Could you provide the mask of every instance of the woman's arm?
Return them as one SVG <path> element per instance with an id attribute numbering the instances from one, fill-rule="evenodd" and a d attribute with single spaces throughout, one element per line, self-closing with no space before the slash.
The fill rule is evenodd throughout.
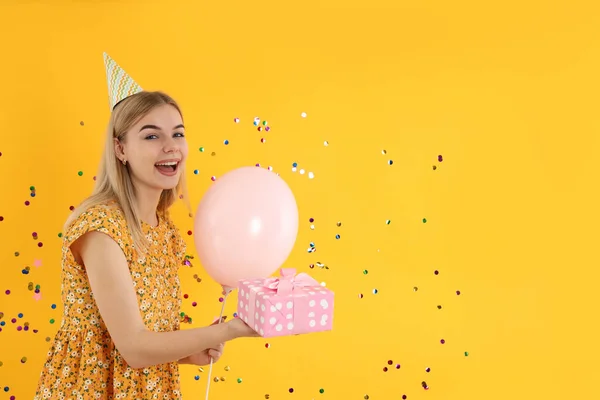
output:
<path id="1" fill-rule="evenodd" d="M 182 365 L 186 365 L 190 364 L 189 360 L 189 356 L 187 357 L 185 357 L 179 360 L 178 359 L 178 363 Z"/>
<path id="2" fill-rule="evenodd" d="M 91 231 L 79 238 L 71 247 L 72 252 L 81 260 L 86 269 L 93 295 L 103 320 L 116 347 L 129 366 L 133 368 L 141 368 L 180 360 L 184 362 L 187 357 L 209 348 L 215 348 L 221 343 L 243 336 L 244 332 L 237 323 L 223 323 L 206 327 L 166 332 L 154 332 L 147 329 L 142 320 L 133 283 L 125 256 L 117 243 L 106 234 L 96 231 Z"/>

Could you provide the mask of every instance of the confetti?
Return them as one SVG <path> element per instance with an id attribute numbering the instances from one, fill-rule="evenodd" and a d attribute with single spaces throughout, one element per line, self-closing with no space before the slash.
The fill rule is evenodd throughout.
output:
<path id="1" fill-rule="evenodd" d="M 330 268 L 326 265 L 320 262 L 316 262 L 316 266 L 321 269 L 328 269 Z"/>
<path id="2" fill-rule="evenodd" d="M 42 247 L 50 247 L 49 251 L 54 251 L 61 243 L 55 240 L 48 241 L 48 237 L 47 225 L 41 224 L 38 226 L 31 222 L 32 226 L 28 227 L 24 227 L 24 233 L 20 233 L 25 237 L 24 243 L 26 243 L 27 247 L 19 245 L 19 251 L 15 251 L 17 248 L 9 249 L 9 255 L 14 254 L 16 258 L 23 254 L 26 258 L 13 261 L 20 261 L 14 267 L 19 279 L 24 280 L 20 287 L 11 287 L 12 291 L 3 287 L 4 295 L 12 297 L 5 299 L 8 301 L 12 299 L 15 307 L 19 307 L 18 299 L 24 297 L 19 297 L 19 291 L 23 291 L 25 295 L 25 302 L 30 304 L 32 307 L 37 306 L 41 314 L 41 320 L 49 331 L 53 327 L 55 330 L 60 321 L 60 311 L 57 310 L 61 304 L 53 303 L 49 305 L 52 301 L 58 301 L 56 295 L 50 295 L 46 287 L 42 290 L 42 286 L 47 281 L 38 282 L 39 277 L 49 271 L 39 270 L 34 269 L 41 267 L 47 259 L 42 260 L 45 253 L 40 253 Z M 349 222 L 347 227 L 345 220 L 343 226 L 342 221 L 327 219 L 323 219 L 322 215 L 326 215 L 327 218 L 331 218 L 331 215 L 346 218 L 346 215 L 340 215 L 340 210 L 336 211 L 335 209 L 327 210 L 317 208 L 314 215 L 320 218 L 320 227 L 319 232 L 314 232 L 316 229 L 316 219 L 313 217 L 308 218 L 309 225 L 305 223 L 311 231 L 307 231 L 305 225 L 303 234 L 311 235 L 302 240 L 310 241 L 307 251 L 308 255 L 317 251 L 316 240 L 323 238 L 324 242 L 319 242 L 320 259 L 327 262 L 315 261 L 317 255 L 309 256 L 313 258 L 306 261 L 301 261 L 300 264 L 304 263 L 304 269 L 308 265 L 309 270 L 316 275 L 321 274 L 331 274 L 327 276 L 336 277 L 336 281 L 328 281 L 333 285 L 340 285 L 340 273 L 348 267 L 355 268 L 350 265 L 343 265 L 349 261 L 346 259 L 338 259 L 339 251 L 343 250 L 340 246 L 348 245 L 350 241 L 359 240 L 359 229 L 364 229 L 366 225 L 360 226 L 355 224 L 356 219 Z M 363 270 L 359 268 L 352 273 L 357 280 L 357 276 L 360 272 L 364 276 L 359 284 L 360 285 L 351 289 L 348 285 L 344 288 L 347 290 L 343 292 L 343 287 L 340 287 L 340 291 L 345 295 L 348 288 L 357 295 L 358 299 L 363 299 L 367 296 L 367 299 L 362 301 L 361 307 L 385 307 L 385 302 L 391 301 L 387 298 L 391 292 L 386 291 L 384 286 L 384 295 L 378 296 L 380 292 L 377 286 L 384 283 L 390 277 L 388 274 L 390 265 L 397 261 L 390 257 L 389 259 L 381 262 L 382 263 L 361 260 Z M 283 141 L 283 136 L 277 136 L 271 140 L 271 136 L 264 132 L 270 132 L 271 127 L 268 121 L 257 116 L 251 121 L 256 130 L 248 123 L 250 118 L 244 117 L 245 122 L 238 128 L 250 131 L 248 136 L 249 143 L 254 143 L 254 146 L 258 146 L 257 139 L 264 145 L 268 140 L 271 145 L 260 148 L 266 151 L 281 152 Z M 292 172 L 298 172 L 298 175 L 304 176 L 308 176 L 308 179 L 315 179 L 315 170 L 318 166 L 308 164 L 309 161 L 304 159 L 302 153 L 288 154 L 281 157 L 284 161 L 283 165 L 277 162 L 278 158 L 265 159 L 261 160 L 263 166 L 259 163 L 254 164 L 256 167 L 265 168 L 271 171 L 275 171 L 272 165 L 267 166 L 269 162 L 273 162 L 276 169 L 283 169 L 285 175 L 285 168 L 290 166 L 286 162 L 284 157 L 289 157 L 288 160 L 293 156 L 298 157 L 291 165 Z M 40 200 L 44 199 L 45 192 L 43 187 L 39 193 L 35 186 L 31 185 L 27 191 L 26 181 L 17 194 L 17 206 L 22 214 L 26 214 L 30 212 L 35 212 Z M 20 332 L 19 334 L 25 334 L 25 332 L 38 332 L 26 320 L 32 317 L 28 311 L 26 316 L 11 309 L 11 313 L 6 316 L 0 312 L 0 333 L 4 328 L 4 334 L 7 330 L 11 331 L 14 330 Z M 180 311 L 179 316 L 182 323 L 193 324 L 193 319 L 187 312 L 199 313 L 203 312 L 204 306 L 203 299 L 198 296 L 197 292 L 187 287 L 188 293 L 184 293 L 182 296 L 185 300 L 183 304 L 186 311 Z M 199 168 L 203 168 L 203 176 L 201 181 L 208 185 L 208 180 L 204 181 L 208 176 L 214 183 L 217 179 L 217 174 L 219 174 L 225 169 L 222 167 L 231 167 L 231 165 L 225 165 L 226 159 L 224 154 L 218 158 L 211 158 L 210 163 L 191 165 L 197 169 L 191 169 L 194 175 L 199 176 L 200 172 Z M 292 394 L 296 397 L 303 395 L 302 391 L 307 391 L 312 394 L 312 397 L 317 398 L 316 391 L 320 394 L 325 394 L 325 389 L 320 385 L 328 386 L 328 395 L 331 396 L 331 383 L 324 381 L 310 387 L 300 387 L 295 381 L 291 380 L 283 388 L 277 389 L 278 393 L 273 394 L 274 398 L 281 395 L 280 391 Z M 417 373 L 421 374 L 420 379 L 424 378 L 422 373 L 424 369 L 427 375 L 431 377 L 432 368 L 427 364 L 432 365 L 436 368 L 435 376 L 446 370 L 432 363 L 434 359 L 428 357 L 427 363 L 423 360 L 403 360 L 404 368 L 412 374 L 411 368 L 416 365 Z M 209 382 L 218 382 L 222 385 L 226 384 L 227 380 L 240 384 L 243 382 L 242 376 L 236 376 L 237 372 L 233 372 L 233 376 L 228 374 L 232 369 L 230 368 L 236 368 L 237 364 L 232 364 L 232 366 L 227 365 L 221 370 L 224 376 L 217 376 L 209 378 Z M 394 165 L 394 158 L 396 162 L 399 156 L 395 154 L 393 150 L 379 149 L 383 158 L 378 158 L 371 163 L 374 164 L 370 167 L 374 172 L 378 168 L 382 168 L 383 162 L 390 166 Z M 78 179 L 77 176 L 84 177 L 91 176 L 89 171 L 90 165 L 85 164 L 75 168 L 72 172 L 67 172 L 67 179 Z M 413 300 L 416 302 L 425 301 L 430 301 L 422 297 L 424 294 L 427 298 L 430 294 L 434 300 L 437 293 L 431 293 L 433 290 L 427 281 L 423 282 L 419 280 L 415 283 L 420 283 L 423 290 L 418 299 L 416 296 Z M 400 370 L 401 366 L 398 360 L 384 359 L 384 364 L 379 367 L 386 373 L 394 374 L 393 369 Z M 0 217 L 0 222 L 3 222 L 7 217 L 7 224 L 0 226 L 4 229 L 12 226 L 11 223 L 15 221 L 19 221 L 20 215 L 10 215 L 8 210 L 2 209 L 4 215 Z M 387 228 L 384 234 L 382 226 L 379 231 L 368 232 L 368 234 L 379 235 L 383 239 L 392 232 L 402 227 L 402 222 L 395 221 L 395 228 Z M 398 218 L 389 207 L 386 211 L 388 215 L 382 217 L 375 217 L 374 223 L 377 225 L 384 221 L 386 225 L 391 225 L 391 218 Z M 332 191 L 335 182 L 331 182 L 326 183 L 328 178 L 334 179 L 331 174 L 327 174 L 327 170 L 324 171 L 316 169 L 320 176 L 319 182 L 314 183 L 318 185 L 322 183 L 328 185 L 332 185 Z M 443 309 L 448 310 L 443 314 L 439 314 L 440 317 L 451 311 L 456 306 L 453 304 L 447 309 L 440 304 L 434 303 L 425 303 L 425 307 L 428 307 L 429 312 L 433 312 L 433 305 L 439 310 Z M 377 249 L 378 254 L 382 250 L 387 251 L 391 256 L 392 252 L 384 246 L 388 244 L 382 241 L 373 243 L 365 243 L 367 254 L 372 251 L 368 246 L 382 246 L 382 249 Z M 189 284 L 194 282 L 201 283 L 203 278 L 198 274 L 193 274 L 194 271 L 187 272 L 183 271 Z M 324 147 L 328 147 L 331 142 L 322 138 L 308 143 L 312 150 L 320 148 L 321 142 Z M 435 172 L 443 161 L 443 157 L 440 153 L 435 160 L 430 159 L 425 166 L 430 165 Z M 231 139 L 222 137 L 217 140 L 221 140 L 224 146 L 231 144 L 239 138 L 244 138 L 244 136 L 234 136 L 229 132 Z M 414 387 L 421 382 L 422 389 L 429 390 L 429 384 L 424 381 L 418 381 L 419 378 L 409 378 L 413 380 L 407 384 Z M 18 354 L 10 361 L 18 364 L 19 359 L 23 363 L 28 362 L 28 356 L 34 356 L 30 354 Z M 191 255 L 185 255 L 184 259 L 179 262 L 189 268 L 195 268 L 192 264 L 194 257 Z M 341 240 L 341 232 L 347 232 L 350 229 L 351 236 L 345 236 L 345 241 L 342 243 L 332 243 L 333 236 L 337 240 Z M 204 371 L 203 367 L 199 369 L 191 374 L 196 381 L 200 381 Z M 434 268 L 433 272 L 437 279 L 447 279 L 448 273 L 442 276 L 440 270 Z M 209 152 L 211 156 L 216 157 L 216 151 L 208 152 L 206 148 L 203 146 L 198 147 L 199 154 Z M 433 348 L 438 352 L 445 349 L 451 349 L 455 341 L 452 336 L 450 347 L 442 348 L 437 347 L 433 341 Z M 460 350 L 454 353 L 453 357 L 457 358 L 468 357 L 470 352 L 464 351 L 461 356 Z M 216 295 L 210 298 L 211 303 L 217 300 L 221 303 L 225 303 L 225 297 Z M 408 218 L 415 218 L 415 224 L 420 217 L 423 224 L 428 222 L 426 218 L 422 218 L 417 215 L 413 215 Z M 461 296 L 461 291 L 450 289 L 445 295 L 451 295 L 453 291 L 457 296 Z M 50 332 L 44 332 L 43 336 L 46 342 L 51 342 Z M 390 168 L 390 174 L 394 171 L 401 171 L 397 168 L 403 168 L 402 162 L 392 170 Z M 396 396 L 400 396 L 404 400 L 409 397 L 401 392 L 396 392 Z M 29 216 L 23 219 L 25 221 L 35 221 L 35 216 Z M 236 124 L 240 124 L 242 118 L 236 117 L 232 120 Z M 23 202 L 27 206 L 32 206 L 31 209 L 21 210 Z M 362 398 L 366 400 L 370 400 L 370 395 L 363 393 Z M 442 345 L 446 344 L 445 338 L 437 339 Z M 271 349 L 271 343 L 264 343 L 265 349 Z M 412 289 L 415 293 L 419 291 L 419 287 L 413 285 Z M 301 112 L 300 116 L 307 119 L 307 112 Z M 251 388 L 257 383 L 248 381 L 245 386 L 249 384 Z M 188 229 L 187 236 L 193 236 L 193 232 Z M 361 399 L 361 393 L 359 392 L 353 395 Z M 206 144 L 221 148 L 213 142 Z M 270 394 L 266 393 L 263 398 L 270 399 Z M 62 238 L 64 233 L 58 232 L 58 238 Z M 327 138 L 335 141 L 339 136 Z M 319 282 L 322 287 L 326 286 L 326 282 Z M 236 148 L 244 144 L 236 142 Z M 400 287 L 401 291 L 406 290 L 410 290 L 410 286 L 405 289 Z M 369 292 L 376 296 L 368 298 Z M 75 206 L 69 206 L 70 211 L 74 210 Z M 336 141 L 336 148 L 339 148 L 340 143 Z M 201 313 L 195 318 L 202 319 Z M 80 125 L 84 127 L 84 122 L 80 120 Z M 237 313 L 233 313 L 234 318 L 238 318 Z M 328 211 L 332 214 L 323 214 L 324 211 Z M 29 364 L 36 360 L 30 358 Z M 336 228 L 332 227 L 333 223 L 336 223 Z M 462 300 L 470 300 L 468 296 Z M 215 168 L 212 171 L 205 168 Z M 395 372 L 398 374 L 404 374 L 404 372 Z M 7 392 L 8 386 L 3 386 Z M 335 201 L 342 201 L 341 197 Z M 247 375 L 243 379 L 250 379 Z M 375 150 L 366 150 L 370 153 Z M 374 195 L 382 195 L 382 193 L 377 193 Z M 271 351 L 282 350 L 278 348 Z M 10 387 L 12 393 L 15 389 Z M 427 209 L 423 213 L 428 214 Z M 33 243 L 27 242 L 33 239 Z M 54 325 L 49 327 L 45 324 Z M 200 156 L 194 154 L 195 158 Z M 94 182 L 97 178 L 93 176 Z M 63 211 L 66 212 L 66 205 Z M 324 150 L 328 152 L 334 150 Z M 344 231 L 340 229 L 344 226 Z M 439 382 L 444 382 L 441 378 Z M 434 387 L 438 388 L 434 382 Z M 312 398 L 309 393 L 308 398 Z M 320 279 L 325 278 L 321 275 Z M 372 220 L 367 223 L 373 223 Z M 365 248 L 360 250 L 364 252 Z M 181 194 L 179 197 L 184 198 Z M 196 266 L 195 270 L 199 271 Z M 292 115 L 292 119 L 296 118 Z M 232 151 L 236 149 L 230 148 Z M 222 164 L 214 164 L 218 162 Z M 87 169 L 88 173 L 84 173 Z M 20 270 L 22 274 L 18 274 Z M 445 300 L 437 300 L 441 302 Z M 70 200 L 75 202 L 75 199 Z M 195 265 L 198 262 L 194 261 Z M 306 165 L 303 163 L 307 161 Z M 185 238 L 189 240 L 192 238 Z M 39 253 L 32 253 L 35 251 Z M 331 265 L 331 271 L 324 272 L 330 270 Z M 439 336 L 445 336 L 444 334 Z"/>

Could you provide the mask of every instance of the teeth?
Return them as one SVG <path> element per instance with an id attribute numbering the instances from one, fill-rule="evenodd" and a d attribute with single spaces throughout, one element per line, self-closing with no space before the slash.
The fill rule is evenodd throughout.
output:
<path id="1" fill-rule="evenodd" d="M 166 162 L 164 163 L 158 163 L 154 165 L 157 165 L 172 166 L 177 165 L 177 162 Z"/>

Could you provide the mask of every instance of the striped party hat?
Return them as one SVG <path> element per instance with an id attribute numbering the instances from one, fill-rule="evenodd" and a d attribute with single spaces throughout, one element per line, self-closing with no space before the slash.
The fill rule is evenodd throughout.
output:
<path id="1" fill-rule="evenodd" d="M 104 59 L 106 71 L 109 94 L 109 96 L 111 111 L 115 107 L 117 103 L 130 96 L 143 90 L 107 53 L 104 53 Z"/>

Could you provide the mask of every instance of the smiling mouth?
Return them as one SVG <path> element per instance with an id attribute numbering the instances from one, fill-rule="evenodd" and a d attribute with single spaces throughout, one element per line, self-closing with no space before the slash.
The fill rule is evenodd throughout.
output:
<path id="1" fill-rule="evenodd" d="M 179 162 L 167 162 L 165 163 L 159 163 L 155 164 L 155 166 L 161 173 L 166 174 L 172 175 L 173 174 L 177 171 L 179 164 Z"/>

